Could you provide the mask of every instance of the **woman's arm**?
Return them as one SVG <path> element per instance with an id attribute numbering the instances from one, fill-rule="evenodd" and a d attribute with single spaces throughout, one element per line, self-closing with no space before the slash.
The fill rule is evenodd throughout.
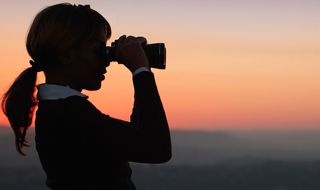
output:
<path id="1" fill-rule="evenodd" d="M 140 154 L 135 155 L 132 159 L 141 160 L 146 159 L 153 160 L 156 162 L 165 162 L 171 159 L 171 145 L 170 134 L 168 125 L 164 109 L 156 86 L 153 74 L 148 72 L 143 72 L 134 77 L 135 99 L 135 105 L 133 111 L 133 115 L 136 115 L 131 117 L 132 122 L 136 123 L 138 134 L 137 144 L 140 148 Z M 143 155 L 143 158 L 138 155 Z M 144 153 L 148 152 L 148 154 Z"/>
<path id="2" fill-rule="evenodd" d="M 160 163 L 167 162 L 171 157 L 171 144 L 169 128 L 166 117 L 158 91 L 155 83 L 154 76 L 151 72 L 141 72 L 133 78 L 135 93 L 135 105 L 133 110 L 132 123 L 116 119 L 102 113 L 97 109 L 86 99 L 79 97 L 73 97 L 67 98 L 61 107 L 54 113 L 58 112 L 57 119 L 63 121 L 61 128 L 64 130 L 70 128 L 71 135 L 66 135 L 66 140 L 60 139 L 60 142 L 75 142 L 70 144 L 71 148 L 79 148 L 80 151 L 89 152 L 96 155 L 100 154 L 119 159 L 137 162 L 148 163 Z"/>

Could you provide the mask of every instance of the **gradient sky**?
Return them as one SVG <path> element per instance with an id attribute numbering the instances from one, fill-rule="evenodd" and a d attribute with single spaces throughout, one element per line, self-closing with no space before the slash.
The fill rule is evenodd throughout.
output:
<path id="1" fill-rule="evenodd" d="M 314 0 L 192 0 L 150 0 L 84 1 L 68 1 L 73 4 L 89 4 L 110 22 L 113 32 L 111 42 L 123 34 L 145 36 L 149 43 L 165 42 L 167 50 L 167 70 L 153 69 L 171 129 L 211 130 L 216 129 L 320 129 L 320 0 Z M 25 40 L 28 28 L 37 12 L 46 6 L 62 2 L 61 1 L 25 0 L 6 1 L 2 0 L 0 8 L 0 57 L 1 69 L 0 91 L 2 95 L 19 73 L 28 67 L 30 58 L 25 49 Z M 101 111 L 113 117 L 128 120 L 130 115 L 133 102 L 133 90 L 130 72 L 122 65 L 114 63 L 107 70 L 106 79 L 101 90 L 94 92 L 83 91 Z M 0 116 L 0 125 L 9 125 L 1 111 Z M 39 83 L 44 82 L 43 74 L 39 72 Z"/>

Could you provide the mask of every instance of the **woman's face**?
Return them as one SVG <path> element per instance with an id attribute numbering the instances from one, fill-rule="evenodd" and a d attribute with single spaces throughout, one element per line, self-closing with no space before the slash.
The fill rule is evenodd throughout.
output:
<path id="1" fill-rule="evenodd" d="M 86 41 L 82 43 L 80 48 L 72 50 L 70 54 L 71 61 L 71 68 L 69 74 L 69 86 L 74 89 L 80 91 L 84 89 L 89 90 L 97 90 L 101 88 L 101 83 L 103 79 L 104 81 L 106 71 L 106 67 L 111 63 L 107 61 L 105 57 L 102 57 L 102 49 L 106 47 L 107 36 L 103 30 L 102 30 L 99 35 L 92 39 L 93 40 Z"/>

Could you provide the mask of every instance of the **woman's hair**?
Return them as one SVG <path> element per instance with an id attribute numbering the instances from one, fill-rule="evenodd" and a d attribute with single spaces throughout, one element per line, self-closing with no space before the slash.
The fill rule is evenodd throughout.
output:
<path id="1" fill-rule="evenodd" d="M 111 35 L 111 27 L 105 18 L 87 5 L 73 5 L 66 3 L 62 3 L 47 7 L 38 13 L 31 24 L 26 41 L 26 48 L 33 61 L 29 61 L 33 66 L 26 69 L 17 77 L 12 85 L 6 93 L 2 97 L 2 110 L 7 117 L 15 134 L 15 142 L 17 151 L 22 155 L 26 155 L 21 151 L 24 146 L 29 146 L 25 137 L 27 129 L 31 125 L 34 111 L 38 102 L 35 96 L 36 86 L 37 72 L 42 70 L 46 74 L 54 71 L 55 67 L 59 62 L 58 56 L 73 48 L 77 48 L 84 41 L 92 39 L 98 35 L 104 29 L 108 40 Z"/>

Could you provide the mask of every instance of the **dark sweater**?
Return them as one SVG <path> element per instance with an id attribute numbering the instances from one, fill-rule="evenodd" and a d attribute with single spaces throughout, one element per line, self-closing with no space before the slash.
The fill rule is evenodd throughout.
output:
<path id="1" fill-rule="evenodd" d="M 47 175 L 46 185 L 54 190 L 77 189 L 96 190 L 94 189 L 131 190 L 136 189 L 131 180 L 131 170 L 128 161 L 147 163 L 162 163 L 168 161 L 171 157 L 171 146 L 169 129 L 163 107 L 158 93 L 153 74 L 149 72 L 141 72 L 133 78 L 135 93 L 135 104 L 130 122 L 122 121 L 103 114 L 86 99 L 78 96 L 72 96 L 65 99 L 53 100 L 43 100 L 39 102 L 36 117 L 36 148 L 38 152 L 42 166 Z"/>

